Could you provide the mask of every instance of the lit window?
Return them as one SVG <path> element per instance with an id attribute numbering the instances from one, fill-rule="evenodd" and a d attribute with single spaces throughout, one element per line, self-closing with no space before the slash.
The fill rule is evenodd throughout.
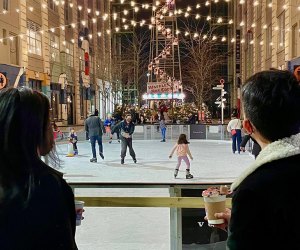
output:
<path id="1" fill-rule="evenodd" d="M 40 26 L 36 23 L 32 21 L 28 20 L 27 21 L 27 33 L 28 51 L 29 53 L 34 54 L 41 56 L 42 55 L 41 50 L 42 52 L 41 46 L 41 42 L 42 40 L 40 32 L 39 34 Z"/>

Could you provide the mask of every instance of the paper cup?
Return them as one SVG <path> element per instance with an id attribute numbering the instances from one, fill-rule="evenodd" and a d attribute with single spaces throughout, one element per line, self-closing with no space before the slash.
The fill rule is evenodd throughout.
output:
<path id="1" fill-rule="evenodd" d="M 225 212 L 226 195 L 220 195 L 216 197 L 203 197 L 204 199 L 206 215 L 208 220 L 209 225 L 210 224 L 221 224 L 225 222 L 224 219 L 219 219 L 214 216 L 215 213 Z"/>
<path id="2" fill-rule="evenodd" d="M 82 201 L 75 200 L 75 204 L 76 218 L 76 226 L 82 225 L 81 224 L 82 216 L 84 204 L 84 202 Z"/>

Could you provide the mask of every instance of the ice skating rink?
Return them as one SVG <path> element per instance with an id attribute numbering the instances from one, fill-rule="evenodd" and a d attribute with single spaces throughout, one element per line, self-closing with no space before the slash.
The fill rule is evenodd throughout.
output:
<path id="1" fill-rule="evenodd" d="M 172 159 L 168 158 L 175 141 L 168 141 L 164 143 L 157 141 L 133 141 L 133 146 L 137 156 L 137 164 L 134 164 L 128 151 L 124 165 L 120 165 L 120 145 L 116 140 L 111 144 L 103 142 L 105 160 L 98 157 L 98 163 L 90 163 L 91 149 L 88 141 L 78 143 L 79 156 L 67 157 L 67 144 L 57 145 L 57 151 L 63 163 L 62 171 L 66 180 L 70 182 L 121 182 L 134 183 L 138 182 L 147 183 L 192 183 L 231 182 L 254 160 L 248 153 L 232 154 L 230 142 L 218 141 L 191 140 L 190 149 L 194 159 L 191 163 L 191 172 L 194 176 L 194 179 L 185 180 L 185 166 L 183 161 L 178 177 L 174 179 L 173 172 L 177 162 L 176 154 Z M 86 208 L 81 226 L 77 227 L 76 240 L 80 250 L 170 250 L 170 224 L 168 208 Z M 170 195 L 168 189 L 137 189 L 129 188 L 123 189 L 117 188 L 105 189 L 76 189 L 75 196 L 161 196 L 165 197 Z"/>

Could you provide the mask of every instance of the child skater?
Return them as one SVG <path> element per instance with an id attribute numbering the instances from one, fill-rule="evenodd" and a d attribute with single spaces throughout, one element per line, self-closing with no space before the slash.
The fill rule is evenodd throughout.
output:
<path id="1" fill-rule="evenodd" d="M 74 155 L 78 155 L 77 143 L 78 139 L 77 135 L 73 127 L 70 131 L 70 132 L 68 137 L 70 141 L 73 145 L 73 147 Z"/>
<path id="2" fill-rule="evenodd" d="M 176 178 L 178 174 L 179 168 L 181 164 L 181 161 L 184 160 L 186 164 L 186 179 L 192 179 L 193 177 L 193 176 L 190 172 L 190 162 L 187 156 L 188 154 L 191 160 L 193 160 L 193 158 L 190 151 L 188 146 L 189 142 L 187 141 L 186 136 L 185 134 L 180 134 L 178 141 L 173 148 L 169 158 L 172 158 L 172 156 L 176 149 L 176 153 L 178 158 L 178 162 L 174 173 L 174 177 Z"/>

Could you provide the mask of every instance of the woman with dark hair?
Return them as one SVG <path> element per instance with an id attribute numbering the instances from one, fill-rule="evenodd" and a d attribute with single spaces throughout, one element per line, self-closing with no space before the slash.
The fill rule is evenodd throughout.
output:
<path id="1" fill-rule="evenodd" d="M 51 153 L 54 146 L 54 142 L 49 115 L 50 105 L 48 99 L 45 95 L 27 88 L 16 89 L 10 88 L 0 91 L 0 213 L 1 217 L 0 228 L 0 250 L 27 249 L 77 249 L 74 237 L 76 217 L 75 212 L 74 197 L 71 189 L 63 179 L 61 173 L 46 165 L 40 158 Z M 53 163 L 57 162 L 52 153 Z"/>
<path id="2" fill-rule="evenodd" d="M 224 213 L 216 214 L 218 218 L 225 218 L 229 224 L 229 234 L 227 245 L 229 249 L 299 249 L 300 218 L 297 214 L 299 195 L 300 153 L 300 86 L 296 78 L 288 71 L 271 70 L 258 73 L 248 79 L 242 88 L 242 95 L 244 114 L 243 127 L 247 132 L 262 148 L 254 163 L 247 168 L 234 182 L 230 188 L 233 192 L 232 211 L 228 210 Z"/>

